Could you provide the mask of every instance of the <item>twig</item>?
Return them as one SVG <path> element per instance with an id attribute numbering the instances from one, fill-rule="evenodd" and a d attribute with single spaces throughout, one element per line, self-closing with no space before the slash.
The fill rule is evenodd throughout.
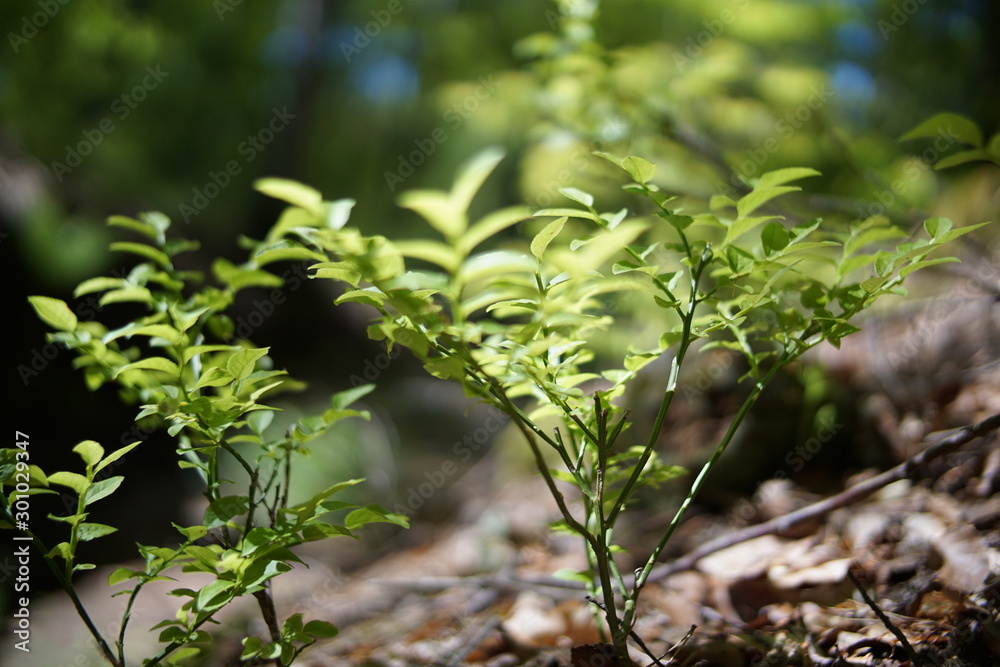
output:
<path id="1" fill-rule="evenodd" d="M 935 458 L 948 453 L 978 437 L 1000 428 L 1000 412 L 972 426 L 967 426 L 946 437 L 904 462 L 872 478 L 848 488 L 840 493 L 790 513 L 707 542 L 677 559 L 654 568 L 647 581 L 661 580 L 675 573 L 693 568 L 698 561 L 715 552 L 758 537 L 786 531 L 799 523 L 818 517 L 862 499 L 891 483 L 908 477 L 917 469 Z M 383 584 L 423 592 L 435 592 L 458 586 L 476 586 L 507 590 L 543 587 L 575 591 L 584 590 L 583 583 L 544 575 L 524 575 L 516 576 L 506 573 L 490 575 L 429 577 L 412 580 L 385 580 Z"/>
<path id="2" fill-rule="evenodd" d="M 661 661 L 664 658 L 670 658 L 672 664 L 674 661 L 674 657 L 679 650 L 692 638 L 697 628 L 697 625 L 692 625 L 685 635 L 664 653 L 660 658 Z"/>
<path id="3" fill-rule="evenodd" d="M 900 642 L 910 659 L 912 663 L 918 667 L 923 667 L 925 664 L 909 642 L 904 633 L 890 621 L 874 600 L 868 595 L 861 584 L 852 572 L 848 571 L 848 576 L 854 584 L 864 600 L 880 620 Z"/>
<path id="4" fill-rule="evenodd" d="M 690 569 L 702 558 L 718 551 L 755 538 L 786 531 L 804 521 L 822 516 L 830 512 L 858 501 L 893 482 L 909 477 L 915 470 L 933 459 L 948 453 L 976 438 L 1000 428 L 1000 412 L 972 426 L 966 426 L 925 449 L 904 462 L 876 476 L 852 486 L 840 493 L 790 513 L 707 542 L 678 559 L 655 568 L 649 577 L 649 581 L 660 580 L 678 572 Z"/>
<path id="5" fill-rule="evenodd" d="M 467 656 L 475 650 L 486 638 L 488 634 L 500 626 L 500 618 L 497 616 L 492 616 L 478 628 L 474 628 L 474 632 L 463 644 L 456 652 L 447 663 L 447 667 L 458 667 L 463 664 Z"/>

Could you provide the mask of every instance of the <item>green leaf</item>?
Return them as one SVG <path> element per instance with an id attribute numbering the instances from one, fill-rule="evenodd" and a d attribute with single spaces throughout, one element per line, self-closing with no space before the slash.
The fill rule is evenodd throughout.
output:
<path id="1" fill-rule="evenodd" d="M 756 189 L 742 197 L 737 203 L 737 213 L 740 218 L 746 218 L 751 213 L 765 203 L 776 197 L 786 193 L 801 190 L 796 186 L 775 186 Z"/>
<path id="2" fill-rule="evenodd" d="M 459 168 L 459 174 L 450 193 L 450 197 L 456 210 L 464 212 L 468 210 L 473 198 L 487 178 L 504 157 L 504 150 L 493 147 L 482 150 Z M 464 231 L 464 227 L 456 233 Z"/>
<path id="3" fill-rule="evenodd" d="M 49 484 L 54 484 L 71 488 L 79 494 L 84 494 L 91 483 L 87 478 L 82 475 L 75 473 L 63 471 L 59 471 L 48 475 L 48 480 Z"/>
<path id="4" fill-rule="evenodd" d="M 946 233 L 952 229 L 953 224 L 949 219 L 941 217 L 934 217 L 924 221 L 923 225 L 928 234 L 934 239 Z"/>
<path id="5" fill-rule="evenodd" d="M 185 538 L 187 540 L 193 542 L 206 536 L 209 530 L 203 525 L 197 525 L 189 527 L 183 527 L 176 524 L 172 524 Z"/>
<path id="6" fill-rule="evenodd" d="M 419 214 L 435 229 L 449 239 L 456 239 L 465 231 L 467 224 L 466 210 L 456 205 L 452 198 L 446 193 L 434 190 L 412 190 L 402 194 L 397 201 L 402 208 L 410 209 Z"/>
<path id="7" fill-rule="evenodd" d="M 313 188 L 292 180 L 279 178 L 265 178 L 254 181 L 254 188 L 263 194 L 302 208 L 317 216 L 322 216 L 321 206 L 323 202 L 321 193 Z"/>
<path id="8" fill-rule="evenodd" d="M 270 550 L 266 548 L 274 545 L 279 534 L 273 529 L 261 526 L 258 526 L 254 528 L 245 536 L 241 546 L 241 553 L 245 556 L 252 556 L 263 549 L 265 553 Z"/>
<path id="9" fill-rule="evenodd" d="M 329 487 L 318 493 L 306 501 L 286 508 L 290 512 L 303 516 L 303 520 L 313 518 L 312 514 L 321 503 L 334 494 L 344 489 L 358 484 L 364 481 L 363 479 L 353 479 L 337 483 Z"/>
<path id="10" fill-rule="evenodd" d="M 303 630 L 308 635 L 319 638 L 331 638 L 339 635 L 339 630 L 333 624 L 319 620 L 314 620 L 306 623 Z"/>
<path id="11" fill-rule="evenodd" d="M 443 379 L 462 380 L 465 376 L 465 369 L 464 364 L 460 358 L 454 357 L 445 357 L 428 360 L 424 365 L 428 372 L 435 377 Z"/>
<path id="12" fill-rule="evenodd" d="M 314 522 L 302 528 L 302 538 L 304 542 L 316 541 L 339 536 L 355 537 L 346 527 L 320 522 Z"/>
<path id="13" fill-rule="evenodd" d="M 324 224 L 328 229 L 337 230 L 343 228 L 349 219 L 351 212 L 356 204 L 355 199 L 344 198 L 334 201 L 325 203 L 326 213 L 324 220 Z"/>
<path id="14" fill-rule="evenodd" d="M 769 256 L 783 249 L 788 245 L 789 239 L 788 233 L 781 223 L 773 222 L 766 225 L 763 229 L 761 235 L 761 241 L 765 254 Z"/>
<path id="15" fill-rule="evenodd" d="M 163 338 L 172 344 L 177 344 L 181 338 L 181 333 L 172 326 L 160 324 L 141 326 L 127 333 L 130 337 L 138 335 Z"/>
<path id="16" fill-rule="evenodd" d="M 799 167 L 789 167 L 767 172 L 761 176 L 757 184 L 756 189 L 767 188 L 782 185 L 788 182 L 810 177 L 820 176 L 821 172 L 811 168 Z"/>
<path id="17" fill-rule="evenodd" d="M 68 563 L 73 560 L 74 556 L 71 546 L 68 542 L 61 542 L 53 547 L 46 555 L 49 558 L 53 558 L 57 557 Z"/>
<path id="18" fill-rule="evenodd" d="M 244 572 L 241 578 L 241 585 L 247 589 L 252 589 L 260 586 L 275 577 L 290 571 L 293 569 L 291 565 L 283 561 L 277 560 L 262 561 L 258 560 L 253 562 Z"/>
<path id="19" fill-rule="evenodd" d="M 88 505 L 92 504 L 114 492 L 121 484 L 124 479 L 124 476 L 114 476 L 103 480 L 95 482 L 88 487 L 84 494 L 84 504 Z"/>
<path id="20" fill-rule="evenodd" d="M 250 375 L 254 370 L 257 361 L 266 355 L 270 348 L 258 348 L 242 349 L 234 353 L 228 360 L 226 366 L 227 371 L 232 374 L 236 382 L 241 381 Z"/>
<path id="21" fill-rule="evenodd" d="M 593 196 L 576 188 L 570 187 L 559 188 L 559 193 L 568 198 L 588 208 L 592 208 L 594 200 Z"/>
<path id="22" fill-rule="evenodd" d="M 630 156 L 621 160 L 620 166 L 638 183 L 645 184 L 652 180 L 655 175 L 657 165 L 640 157 Z"/>
<path id="23" fill-rule="evenodd" d="M 217 610 L 224 606 L 235 596 L 232 590 L 236 584 L 232 581 L 221 579 L 216 579 L 198 591 L 198 593 L 194 601 L 195 608 L 200 612 L 212 612 Z"/>
<path id="24" fill-rule="evenodd" d="M 108 218 L 106 223 L 110 226 L 121 227 L 144 235 L 155 241 L 162 239 L 164 229 L 158 229 L 146 221 L 141 221 L 124 216 L 116 215 Z"/>
<path id="25" fill-rule="evenodd" d="M 890 275 L 895 268 L 899 254 L 885 251 L 879 251 L 875 256 L 874 266 L 877 276 L 884 277 Z"/>
<path id="26" fill-rule="evenodd" d="M 186 363 L 196 356 L 213 352 L 230 351 L 235 351 L 242 349 L 238 346 L 228 345 L 201 345 L 199 346 L 193 346 L 185 348 L 183 356 L 184 362 Z"/>
<path id="27" fill-rule="evenodd" d="M 948 242 L 982 227 L 992 223 L 989 222 L 986 222 L 973 225 L 969 225 L 959 228 L 949 230 L 939 237 L 935 239 L 935 243 L 942 244 Z"/>
<path id="28" fill-rule="evenodd" d="M 104 454 L 104 448 L 98 443 L 91 440 L 87 440 L 81 442 L 74 447 L 73 451 L 79 454 L 89 469 L 100 461 Z"/>
<path id="29" fill-rule="evenodd" d="M 546 225 L 532 240 L 530 246 L 530 250 L 533 255 L 540 260 L 546 249 L 551 242 L 560 232 L 568 219 L 567 217 L 560 217 Z"/>
<path id="30" fill-rule="evenodd" d="M 76 329 L 78 322 L 76 315 L 71 311 L 65 302 L 55 298 L 40 296 L 29 296 L 28 300 L 40 319 L 55 329 L 72 332 Z"/>
<path id="31" fill-rule="evenodd" d="M 213 501 L 205 511 L 203 520 L 205 527 L 209 530 L 226 526 L 229 521 L 234 517 L 239 516 L 245 513 L 249 510 L 249 498 L 246 496 L 226 496 Z"/>
<path id="32" fill-rule="evenodd" d="M 724 243 L 728 244 L 734 241 L 743 234 L 766 222 L 776 219 L 776 216 L 759 216 L 757 217 L 742 217 L 734 221 L 727 231 Z"/>
<path id="33" fill-rule="evenodd" d="M 79 541 L 90 541 L 108 535 L 117 531 L 118 529 L 114 527 L 97 523 L 81 523 L 78 527 L 77 537 Z"/>
<path id="34" fill-rule="evenodd" d="M 171 375 L 177 380 L 180 375 L 180 369 L 174 362 L 162 357 L 149 357 L 126 365 L 120 368 L 115 372 L 114 377 L 117 378 L 124 372 L 136 370 L 150 370 L 166 372 Z"/>
<path id="35" fill-rule="evenodd" d="M 145 244 L 129 242 L 112 242 L 109 247 L 110 251 L 126 252 L 138 255 L 144 258 L 152 260 L 164 268 L 170 267 L 170 260 L 167 254 L 151 246 Z"/>
<path id="36" fill-rule="evenodd" d="M 655 266 L 641 266 L 629 261 L 622 260 L 615 263 L 612 267 L 612 273 L 616 275 L 628 272 L 640 272 L 649 275 L 656 275 L 658 268 Z"/>
<path id="37" fill-rule="evenodd" d="M 844 252 L 845 258 L 868 245 L 882 241 L 897 238 L 906 237 L 907 233 L 898 227 L 892 226 L 880 226 L 868 228 L 857 232 L 844 244 Z"/>
<path id="38" fill-rule="evenodd" d="M 986 160 L 990 159 L 989 155 L 985 150 L 979 149 L 972 149 L 954 153 L 938 160 L 932 167 L 936 170 L 944 169 L 974 161 Z"/>
<path id="39" fill-rule="evenodd" d="M 295 613 L 288 617 L 282 625 L 281 634 L 284 636 L 291 636 L 297 634 L 302 631 L 303 627 L 302 617 L 302 613 Z"/>
<path id="40" fill-rule="evenodd" d="M 326 259 L 324 255 L 292 242 L 285 240 L 258 248 L 252 257 L 258 266 L 264 266 L 271 263 L 281 261 L 312 261 L 321 262 Z"/>
<path id="41" fill-rule="evenodd" d="M 240 656 L 240 660 L 247 661 L 261 654 L 265 646 L 264 642 L 259 638 L 251 636 L 252 637 L 246 637 L 242 640 L 243 650 Z"/>
<path id="42" fill-rule="evenodd" d="M 235 265 L 223 258 L 217 258 L 212 266 L 212 271 L 216 278 L 234 292 L 249 287 L 281 287 L 285 282 L 279 277 L 266 271 L 254 268 L 248 268 Z"/>
<path id="43" fill-rule="evenodd" d="M 250 413 L 247 417 L 247 423 L 254 432 L 261 437 L 263 433 L 273 420 L 274 414 L 274 410 L 257 410 Z"/>
<path id="44" fill-rule="evenodd" d="M 456 272 L 461 260 L 461 256 L 451 245 L 432 240 L 418 239 L 398 241 L 394 244 L 401 255 L 428 262 L 436 265 L 451 273 Z"/>
<path id="45" fill-rule="evenodd" d="M 77 297 L 96 292 L 119 288 L 126 282 L 122 278 L 101 277 L 96 277 L 84 281 L 78 285 L 74 291 L 74 296 Z"/>
<path id="46" fill-rule="evenodd" d="M 890 279 L 887 277 L 872 277 L 861 282 L 860 286 L 866 293 L 873 293 L 879 290 Z"/>
<path id="47" fill-rule="evenodd" d="M 469 258 L 460 269 L 459 275 L 463 281 L 470 282 L 483 278 L 497 278 L 520 273 L 529 275 L 535 267 L 530 258 L 520 252 L 498 250 L 479 253 Z"/>
<path id="48" fill-rule="evenodd" d="M 380 308 L 384 305 L 388 297 L 387 295 L 376 288 L 366 288 L 357 290 L 350 290 L 340 295 L 334 302 L 337 306 L 343 303 L 358 303 L 375 307 Z"/>
<path id="49" fill-rule="evenodd" d="M 337 393 L 332 396 L 331 402 L 333 410 L 344 410 L 361 398 L 372 392 L 375 388 L 375 384 L 365 384 L 346 390 Z"/>
<path id="50" fill-rule="evenodd" d="M 540 209 L 534 212 L 533 217 L 561 217 L 563 216 L 588 220 L 598 222 L 601 218 L 596 214 L 587 210 L 567 208 L 549 208 L 545 209 Z"/>
<path id="51" fill-rule="evenodd" d="M 932 266 L 945 263 L 959 263 L 960 259 L 953 257 L 944 257 L 935 259 L 916 262 L 901 268 L 899 272 L 900 277 L 904 278 L 915 271 L 923 269 Z"/>
<path id="52" fill-rule="evenodd" d="M 669 214 L 671 215 L 664 214 L 660 214 L 662 218 L 666 220 L 670 225 L 679 231 L 683 231 L 692 224 L 694 223 L 694 218 L 685 215 Z"/>
<path id="53" fill-rule="evenodd" d="M 926 120 L 902 136 L 898 141 L 905 141 L 915 139 L 941 136 L 948 140 L 957 140 L 977 148 L 982 148 L 982 135 L 978 126 L 966 117 L 951 113 L 940 113 Z"/>
<path id="54" fill-rule="evenodd" d="M 459 241 L 459 249 L 463 254 L 467 254 L 481 243 L 494 236 L 503 230 L 521 221 L 532 217 L 532 212 L 530 208 L 523 206 L 507 208 L 490 213 L 471 226 Z"/>
<path id="55" fill-rule="evenodd" d="M 208 367 L 201 375 L 192 390 L 197 390 L 206 387 L 218 387 L 230 384 L 234 381 L 233 375 L 227 371 L 217 367 Z"/>
<path id="56" fill-rule="evenodd" d="M 392 523 L 407 528 L 409 527 L 408 521 L 406 517 L 402 515 L 390 513 L 375 505 L 368 505 L 350 512 L 346 517 L 344 521 L 347 528 L 352 531 L 367 524 L 377 522 L 383 522 Z"/>
<path id="57" fill-rule="evenodd" d="M 139 577 L 140 573 L 132 570 L 126 567 L 118 567 L 108 576 L 108 586 L 114 586 L 128 580 Z"/>
<path id="58" fill-rule="evenodd" d="M 154 301 L 151 291 L 144 287 L 123 287 L 123 288 L 107 292 L 101 298 L 99 303 L 102 307 L 113 303 L 134 302 L 150 304 Z"/>

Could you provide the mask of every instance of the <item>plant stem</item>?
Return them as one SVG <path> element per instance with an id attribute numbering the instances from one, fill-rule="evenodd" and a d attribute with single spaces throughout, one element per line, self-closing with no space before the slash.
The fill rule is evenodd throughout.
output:
<path id="1" fill-rule="evenodd" d="M 676 391 L 680 370 L 692 341 L 691 336 L 692 323 L 699 300 L 697 295 L 698 285 L 702 273 L 709 262 L 711 256 L 710 249 L 708 246 L 691 274 L 691 291 L 688 308 L 683 320 L 682 337 L 680 341 L 677 354 L 672 361 L 668 382 L 658 412 L 641 456 L 620 494 L 612 510 L 607 517 L 608 524 L 612 526 L 631 495 L 650 457 L 661 432 L 666 415 Z"/>
<path id="2" fill-rule="evenodd" d="M 70 598 L 77 613 L 85 624 L 89 632 L 94 638 L 106 660 L 114 667 L 125 667 L 124 659 L 119 660 L 94 624 L 73 586 L 71 580 L 66 579 L 60 569 L 48 555 L 49 551 L 44 542 L 31 531 L 22 531 L 29 536 L 37 549 L 44 555 L 43 559 L 56 578 L 60 586 Z M 4 501 L 3 512 L 4 518 L 13 525 L 15 522 Z"/>
<path id="3" fill-rule="evenodd" d="M 623 623 L 627 629 L 631 629 L 635 616 L 637 599 L 643 588 L 656 561 L 703 486 L 708 476 L 730 443 L 739 427 L 761 393 L 778 371 L 795 358 L 797 354 L 793 352 L 786 352 L 754 387 L 737 412 L 725 434 L 708 461 L 704 464 L 681 505 L 676 512 L 667 529 L 636 579 L 631 593 L 625 603 L 625 614 Z"/>

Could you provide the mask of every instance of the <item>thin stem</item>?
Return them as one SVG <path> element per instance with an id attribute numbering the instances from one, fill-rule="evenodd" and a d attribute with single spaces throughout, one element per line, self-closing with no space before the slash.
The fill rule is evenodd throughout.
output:
<path id="1" fill-rule="evenodd" d="M 62 572 L 53 559 L 48 556 L 49 550 L 42 540 L 30 530 L 25 530 L 24 533 L 31 538 L 32 542 L 40 553 L 44 554 L 43 559 L 56 578 L 60 586 L 70 598 L 77 613 L 84 622 L 90 633 L 94 638 L 106 660 L 115 667 L 124 667 L 124 660 L 119 660 L 94 624 L 72 585 L 71 580 L 67 580 Z M 4 519 L 10 523 L 16 525 L 14 517 L 10 514 L 5 497 L 0 493 L 0 499 L 3 499 L 2 510 Z"/>
<path id="2" fill-rule="evenodd" d="M 786 352 L 774 365 L 763 379 L 757 382 L 733 419 L 724 436 L 708 461 L 704 464 L 681 505 L 676 512 L 668 527 L 635 581 L 632 592 L 626 602 L 624 623 L 626 628 L 631 628 L 634 618 L 637 600 L 659 556 L 690 507 L 694 498 L 698 495 L 708 476 L 732 440 L 737 430 L 763 390 L 778 372 L 798 355 L 794 352 Z"/>
<path id="3" fill-rule="evenodd" d="M 709 262 L 711 249 L 707 247 L 692 273 L 691 280 L 691 291 L 688 308 L 683 320 L 682 336 L 677 354 L 672 361 L 668 382 L 656 417 L 643 451 L 631 474 L 607 518 L 608 524 L 613 526 L 615 521 L 630 497 L 650 457 L 661 432 L 665 418 L 677 388 L 680 368 L 692 343 L 691 336 L 692 324 L 696 308 L 699 302 L 697 290 L 701 275 Z"/>
<path id="4" fill-rule="evenodd" d="M 185 645 L 186 641 L 176 640 L 169 644 L 147 662 L 144 662 L 144 667 L 156 667 L 165 658 L 171 653 Z M 192 633 L 214 617 L 214 612 L 197 622 L 190 628 L 189 633 Z"/>
<path id="5" fill-rule="evenodd" d="M 247 514 L 247 519 L 244 528 L 244 535 L 248 534 L 254 527 L 254 516 L 256 508 L 259 503 L 255 498 L 258 486 L 259 471 L 249 464 L 243 456 L 225 440 L 220 440 L 219 445 L 237 461 L 249 476 L 250 480 L 248 495 L 249 508 Z"/>

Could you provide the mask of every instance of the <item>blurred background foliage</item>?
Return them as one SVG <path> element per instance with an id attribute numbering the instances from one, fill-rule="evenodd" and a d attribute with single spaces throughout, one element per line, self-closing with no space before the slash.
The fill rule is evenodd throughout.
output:
<path id="1" fill-rule="evenodd" d="M 986 0 L 490 0 L 420 0 L 244 2 L 240 0 L 4 0 L 0 10 L 0 220 L 6 285 L 14 285 L 7 383 L 16 396 L 11 408 L 47 447 L 65 448 L 85 437 L 116 444 L 131 427 L 132 411 L 103 396 L 85 396 L 64 355 L 44 356 L 44 326 L 31 315 L 24 295 L 43 294 L 69 299 L 75 283 L 125 267 L 126 258 L 107 252 L 106 216 L 160 209 L 172 218 L 181 235 L 202 241 L 201 269 L 216 255 L 239 261 L 238 235 L 260 238 L 281 209 L 250 188 L 258 176 L 287 176 L 314 185 L 328 198 L 356 198 L 353 221 L 364 229 L 405 237 L 424 233 L 416 217 L 393 204 L 401 189 L 447 186 L 457 165 L 481 147 L 500 144 L 510 153 L 476 204 L 483 209 L 524 200 L 540 207 L 560 203 L 559 187 L 574 186 L 594 193 L 605 210 L 629 204 L 593 149 L 640 155 L 658 163 L 658 184 L 698 211 L 712 195 L 732 194 L 764 171 L 792 165 L 816 167 L 824 177 L 807 181 L 798 206 L 844 223 L 880 212 L 908 225 L 932 213 L 946 214 L 961 225 L 995 218 L 1000 202 L 996 167 L 979 162 L 936 173 L 929 164 L 960 148 L 954 141 L 929 139 L 899 143 L 898 136 L 941 110 L 964 114 L 992 135 L 1000 126 L 1000 47 L 992 37 L 1000 27 L 1000 4 Z M 398 443 L 392 421 L 407 424 L 405 440 L 446 441 L 463 430 L 461 409 L 449 394 L 429 395 L 407 379 L 414 366 L 401 358 L 373 371 L 369 365 L 384 352 L 364 337 L 364 315 L 332 308 L 324 287 L 297 280 L 280 312 L 253 330 L 255 343 L 272 346 L 279 364 L 320 389 L 340 389 L 367 373 L 398 397 L 381 433 Z M 250 294 L 238 305 L 237 322 L 261 308 Z M 161 471 L 172 456 L 168 449 L 150 466 Z"/>

